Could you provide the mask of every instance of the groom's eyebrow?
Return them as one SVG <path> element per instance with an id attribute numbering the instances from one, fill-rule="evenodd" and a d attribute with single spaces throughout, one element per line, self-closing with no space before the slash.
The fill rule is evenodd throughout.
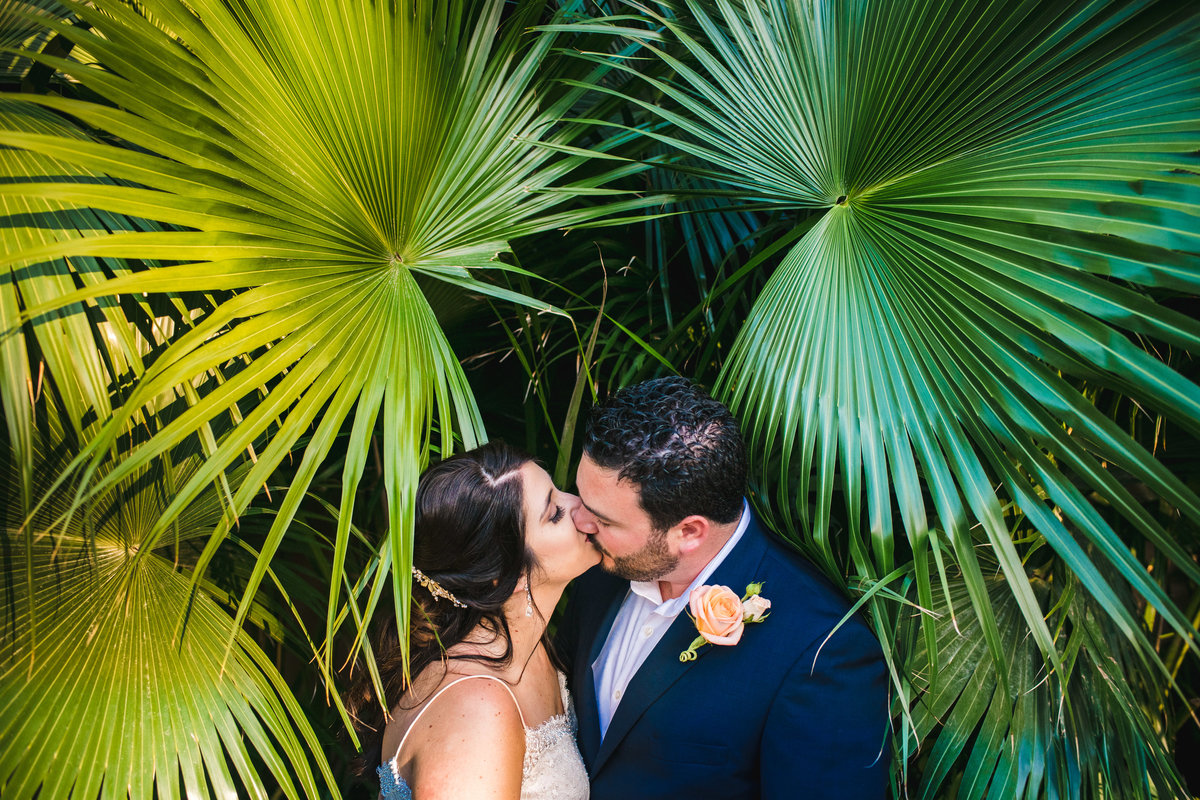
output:
<path id="1" fill-rule="evenodd" d="M 592 514 L 601 520 L 607 523 L 611 523 L 612 519 L 593 508 L 581 499 L 581 504 Z"/>

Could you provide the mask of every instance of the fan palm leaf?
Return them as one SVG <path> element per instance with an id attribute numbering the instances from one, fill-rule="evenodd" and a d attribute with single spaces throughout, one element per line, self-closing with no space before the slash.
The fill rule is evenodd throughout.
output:
<path id="1" fill-rule="evenodd" d="M 556 89 L 542 81 L 553 35 L 525 33 L 541 4 L 523 3 L 506 13 L 504 2 L 380 4 L 255 0 L 236 3 L 151 0 L 142 15 L 120 1 L 70 5 L 91 31 L 55 26 L 94 55 L 104 69 L 76 69 L 68 62 L 42 57 L 108 103 L 22 95 L 20 101 L 73 117 L 119 143 L 83 142 L 39 133 L 6 133 L 1 143 L 119 178 L 123 187 L 31 180 L 0 187 L 1 194 L 29 196 L 155 220 L 170 230 L 115 232 L 37 244 L 6 253 L 9 270 L 58 258 L 98 257 L 159 260 L 154 267 L 27 308 L 27 316 L 73 301 L 128 292 L 213 293 L 215 306 L 152 363 L 78 461 L 93 476 L 121 430 L 159 393 L 199 381 L 194 402 L 95 482 L 85 484 L 86 496 L 101 494 L 195 435 L 207 448 L 207 460 L 182 486 L 148 535 L 152 540 L 261 438 L 266 442 L 252 465 L 197 566 L 200 573 L 239 514 L 304 433 L 311 434 L 239 610 L 239 622 L 309 483 L 345 424 L 349 429 L 327 632 L 332 637 L 356 488 L 378 423 L 390 520 L 384 565 L 363 617 L 369 617 L 389 574 L 394 582 L 398 622 L 406 625 L 413 489 L 432 446 L 452 452 L 456 435 L 469 447 L 486 436 L 467 381 L 416 281 L 419 274 L 468 291 L 549 309 L 477 276 L 478 271 L 512 269 L 497 259 L 512 238 L 649 202 L 641 197 L 560 211 L 570 196 L 605 192 L 601 184 L 644 167 L 618 160 L 611 171 L 574 176 L 590 159 L 569 149 L 583 127 L 554 125 L 583 89 Z"/>
<path id="2" fill-rule="evenodd" d="M 203 458 L 177 454 L 131 476 L 101 501 L 74 515 L 70 526 L 46 525 L 69 499 L 61 497 L 27 520 L 14 496 L 22 477 L 6 469 L 3 598 L 4 625 L 0 638 L 0 730 L 5 745 L 0 755 L 0 782 L 8 798 L 236 796 L 239 792 L 265 800 L 275 788 L 290 798 L 324 796 L 335 785 L 313 729 L 274 664 L 216 601 L 206 585 L 195 586 L 189 569 L 179 569 L 202 545 L 225 511 L 217 490 L 209 489 L 177 517 L 168 545 L 152 549 L 145 546 L 176 485 L 184 484 Z M 41 479 L 55 471 L 73 448 L 52 408 L 44 409 L 31 456 Z M 323 775 L 323 788 L 312 770 L 315 762 Z"/>
<path id="3" fill-rule="evenodd" d="M 1200 14 L 1182 4 L 1121 2 L 861 3 L 838 0 L 683 0 L 630 4 L 638 13 L 601 22 L 610 32 L 638 40 L 671 74 L 643 73 L 657 100 L 627 95 L 656 121 L 644 133 L 681 153 L 680 168 L 725 186 L 721 195 L 794 214 L 808 229 L 774 269 L 722 369 L 718 388 L 742 417 L 764 493 L 757 500 L 832 575 L 855 574 L 870 581 L 910 570 L 921 607 L 950 594 L 947 570 L 955 563 L 999 681 L 1014 680 L 992 593 L 976 552 L 981 543 L 991 551 L 1044 665 L 1065 680 L 1063 657 L 1023 566 L 1031 545 L 1047 542 L 1096 608 L 1140 654 L 1144 668 L 1166 673 L 1123 591 L 1130 586 L 1195 652 L 1195 629 L 1135 553 L 1147 541 L 1195 588 L 1194 536 L 1179 542 L 1130 490 L 1141 483 L 1192 526 L 1200 520 L 1200 498 L 1137 440 L 1097 409 L 1083 390 L 1104 387 L 1126 395 L 1192 437 L 1200 433 L 1200 388 L 1148 351 L 1150 341 L 1194 352 L 1200 344 L 1200 323 L 1158 302 L 1166 294 L 1200 289 L 1200 177 Z M 888 605 L 874 602 L 875 622 L 891 660 L 895 633 Z M 936 625 L 929 619 L 924 634 L 932 670 L 938 667 Z M 1033 534 L 1014 537 L 1010 501 L 1026 516 Z M 833 520 L 835 490 L 845 499 L 844 532 Z"/>
<path id="4" fill-rule="evenodd" d="M 71 436 L 78 442 L 97 421 L 111 416 L 113 385 L 132 372 L 143 371 L 147 340 L 161 342 L 167 333 L 161 326 L 174 327 L 174 320 L 152 311 L 140 294 L 118 300 L 107 297 L 87 308 L 81 303 L 44 315 L 37 324 L 20 331 L 22 308 L 48 303 L 75 290 L 76 282 L 94 286 L 108 275 L 129 274 L 129 266 L 116 259 L 83 257 L 30 264 L 16 271 L 5 271 L 0 283 L 0 327 L 13 333 L 0 339 L 0 363 L 3 367 L 0 395 L 14 464 L 23 472 L 21 506 L 27 514 L 33 507 L 33 451 L 36 422 L 35 401 L 52 382 L 54 398 Z M 51 246 L 57 242 L 89 236 L 100 230 L 119 231 L 158 230 L 153 223 L 92 209 L 74 207 L 46 197 L 14 195 L 0 197 L 0 209 L 5 221 L 0 237 L 5 253 Z M 107 177 L 37 153 L 12 150 L 0 162 L 0 180 L 13 186 L 28 181 L 31 174 L 115 187 Z M 0 126 L 8 132 L 50 136 L 82 144 L 92 140 L 82 129 L 41 108 L 0 100 Z"/>
<path id="5" fill-rule="evenodd" d="M 1007 683 L 996 670 L 960 572 L 949 575 L 950 590 L 928 610 L 938 630 L 933 651 L 918 634 L 915 621 L 901 637 L 916 645 L 910 664 L 914 693 L 912 729 L 897 744 L 905 755 L 915 752 L 924 739 L 929 743 L 919 794 L 923 799 L 943 796 L 948 777 L 960 775 L 959 798 L 1187 796 L 1187 791 L 1174 768 L 1163 729 L 1154 727 L 1144 710 L 1157 708 L 1167 681 L 1144 665 L 1141 654 L 1106 620 L 1108 616 L 1067 572 L 1059 584 L 1031 578 L 1039 603 L 1051 624 L 1063 632 L 1056 642 L 1065 671 L 1049 673 L 1007 582 L 997 576 L 987 578 L 987 590 L 1005 649 L 1004 661 Z M 945 665 L 935 676 L 931 666 L 938 660 Z M 1081 782 L 1080 775 L 1099 775 L 1096 781 Z"/>
<path id="6" fill-rule="evenodd" d="M 104 503 L 89 505 L 66 529 L 45 535 L 62 497 L 29 520 L 36 501 L 66 461 L 112 411 L 111 394 L 129 375 L 142 371 L 149 355 L 189 318 L 186 307 L 152 308 L 140 293 L 54 311 L 0 341 L 0 399 L 5 419 L 4 519 L 0 651 L 0 782 L 7 797 L 49 797 L 121 795 L 174 797 L 243 791 L 265 798 L 269 781 L 290 797 L 322 795 L 311 766 L 318 763 L 327 784 L 333 781 L 310 725 L 277 669 L 248 634 L 238 630 L 207 589 L 195 592 L 189 572 L 176 569 L 179 551 L 208 535 L 224 511 L 217 493 L 207 490 L 177 518 L 164 548 L 143 548 L 172 490 L 197 469 L 197 457 L 172 466 L 162 459 L 119 484 Z M 5 253 L 105 231 L 156 230 L 152 223 L 36 197 L 8 196 L 0 202 L 6 224 L 0 236 Z M 4 328 L 19 326 L 22 305 L 41 302 L 130 269 L 119 260 L 78 257 L 40 263 L 4 274 L 0 308 Z M 9 150 L 0 164 L 5 182 L 27 181 L 32 174 L 112 185 L 107 177 L 37 153 Z M 8 130 L 90 141 L 88 134 L 44 109 L 0 101 L 0 123 Z M 170 394 L 148 404 L 152 413 L 176 398 Z"/>

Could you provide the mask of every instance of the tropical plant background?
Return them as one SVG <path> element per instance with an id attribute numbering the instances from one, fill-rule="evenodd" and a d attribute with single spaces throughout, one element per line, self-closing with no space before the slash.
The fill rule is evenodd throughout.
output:
<path id="1" fill-rule="evenodd" d="M 595 397 L 652 375 L 679 371 L 713 388 L 740 416 L 753 456 L 753 504 L 860 603 L 886 651 L 893 678 L 894 797 L 1182 797 L 1196 793 L 1200 588 L 1200 385 L 1200 11 L 1177 2 L 714 0 L 570 2 L 301 0 L 0 1 L 0 276 L 4 515 L 0 689 L 0 788 L 6 798 L 215 795 L 311 797 L 373 793 L 350 769 L 354 746 L 338 696 L 352 669 L 373 671 L 372 630 L 405 622 L 413 483 L 429 459 L 498 436 L 530 449 L 569 486 L 577 422 Z"/>

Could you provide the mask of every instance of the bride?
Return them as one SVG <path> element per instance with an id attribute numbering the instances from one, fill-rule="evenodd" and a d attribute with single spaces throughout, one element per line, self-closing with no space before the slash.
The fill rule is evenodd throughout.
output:
<path id="1" fill-rule="evenodd" d="M 380 642 L 376 652 L 390 713 L 386 720 L 368 678 L 362 677 L 346 702 L 359 730 L 365 764 L 377 766 L 383 800 L 446 798 L 587 798 L 589 782 L 575 740 L 575 715 L 565 683 L 548 650 L 545 619 L 555 608 L 567 583 L 600 561 L 600 553 L 572 523 L 572 512 L 580 503 L 579 497 L 557 490 L 548 474 L 528 457 L 500 443 L 491 443 L 434 465 L 421 476 L 416 498 L 410 667 L 412 683 L 404 682 L 401 655 L 392 624 L 390 641 Z"/>

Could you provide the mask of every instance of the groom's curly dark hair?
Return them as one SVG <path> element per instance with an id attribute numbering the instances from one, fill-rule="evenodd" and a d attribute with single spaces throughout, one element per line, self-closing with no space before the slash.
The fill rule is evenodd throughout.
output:
<path id="1" fill-rule="evenodd" d="M 726 406 L 710 397 L 701 387 L 682 377 L 672 376 L 647 381 L 624 388 L 593 409 L 585 426 L 584 453 L 600 467 L 617 471 L 619 480 L 628 480 L 639 489 L 641 505 L 656 529 L 665 530 L 689 515 L 698 514 L 723 524 L 737 521 L 741 512 L 747 472 L 745 445 L 736 420 Z"/>

